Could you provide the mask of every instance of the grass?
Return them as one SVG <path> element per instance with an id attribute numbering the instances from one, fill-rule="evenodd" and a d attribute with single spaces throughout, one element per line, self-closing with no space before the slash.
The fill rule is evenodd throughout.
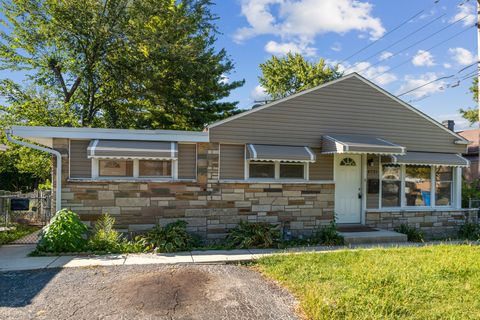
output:
<path id="1" fill-rule="evenodd" d="M 39 230 L 39 227 L 22 225 L 21 224 L 17 224 L 14 229 L 6 231 L 1 231 L 0 234 L 0 245 L 7 244 L 18 239 L 19 239 L 36 231 Z"/>
<path id="2" fill-rule="evenodd" d="M 335 252 L 320 254 L 310 253 L 272 256 L 260 259 L 256 264 L 262 273 L 278 281 L 298 297 L 302 310 L 309 319 L 480 319 L 480 247 L 465 245 L 443 245 L 417 248 L 401 248 Z"/>

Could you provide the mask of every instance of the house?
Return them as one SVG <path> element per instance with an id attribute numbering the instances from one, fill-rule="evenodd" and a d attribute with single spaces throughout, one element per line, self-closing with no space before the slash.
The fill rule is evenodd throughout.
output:
<path id="1" fill-rule="evenodd" d="M 480 129 L 471 129 L 458 132 L 458 134 L 471 142 L 468 146 L 467 150 L 463 155 L 466 159 L 470 161 L 470 166 L 463 169 L 463 176 L 466 181 L 471 181 L 479 178 L 479 141 Z"/>
<path id="2" fill-rule="evenodd" d="M 8 134 L 12 142 L 18 137 L 36 142 L 50 149 L 61 162 L 61 172 L 55 173 L 62 188 L 57 188 L 62 207 L 74 209 L 84 221 L 95 221 L 101 213 L 112 213 L 121 228 L 132 232 L 149 229 L 156 223 L 163 224 L 181 219 L 187 221 L 190 230 L 210 239 L 220 238 L 241 220 L 280 223 L 284 232 L 294 235 L 308 234 L 335 219 L 340 224 L 360 224 L 386 229 L 392 229 L 407 223 L 435 236 L 451 234 L 465 221 L 465 212 L 461 207 L 461 170 L 470 164 L 462 155 L 468 144 L 467 140 L 359 75 L 354 73 L 320 86 L 290 96 L 209 125 L 204 132 L 157 130 L 152 131 L 84 128 L 13 127 Z"/>
<path id="3" fill-rule="evenodd" d="M 7 146 L 2 144 L 0 144 L 0 152 L 5 152 L 7 150 Z"/>

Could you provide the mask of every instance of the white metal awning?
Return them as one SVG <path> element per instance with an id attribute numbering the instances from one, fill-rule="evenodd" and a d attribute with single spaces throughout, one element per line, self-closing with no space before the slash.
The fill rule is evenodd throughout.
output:
<path id="1" fill-rule="evenodd" d="M 251 144 L 247 144 L 247 160 L 268 161 L 275 161 L 298 162 L 315 162 L 316 159 L 315 154 L 309 147 L 305 146 L 291 146 L 271 145 Z"/>
<path id="2" fill-rule="evenodd" d="M 405 154 L 406 148 L 383 139 L 377 137 L 365 136 L 361 136 L 352 134 L 348 135 L 342 134 L 323 135 L 322 139 L 322 154 L 347 153 L 356 153 L 363 154 L 367 153 L 372 154 L 390 155 L 399 154 Z"/>
<path id="3" fill-rule="evenodd" d="M 464 167 L 468 167 L 470 164 L 470 162 L 459 154 L 440 153 L 418 152 L 408 152 L 404 155 L 397 155 L 391 156 L 392 163 L 397 164 L 422 165 L 439 165 L 443 166 Z"/>
<path id="4" fill-rule="evenodd" d="M 140 159 L 177 159 L 178 152 L 176 142 L 165 142 L 143 141 L 113 140 L 92 140 L 87 149 L 89 158 L 95 158 Z"/>

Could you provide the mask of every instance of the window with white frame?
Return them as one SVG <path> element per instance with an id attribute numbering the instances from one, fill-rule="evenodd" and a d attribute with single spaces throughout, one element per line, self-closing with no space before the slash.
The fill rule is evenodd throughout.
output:
<path id="1" fill-rule="evenodd" d="M 382 165 L 381 187 L 382 195 L 381 199 L 382 207 L 399 207 L 401 204 L 401 167 L 398 165 Z"/>
<path id="2" fill-rule="evenodd" d="M 452 199 L 453 187 L 452 189 L 453 181 L 453 167 L 437 166 L 435 170 L 435 206 L 448 206 L 452 205 Z"/>
<path id="3" fill-rule="evenodd" d="M 92 159 L 92 178 L 139 178 L 162 179 L 174 179 L 177 175 L 177 161 L 168 159 L 164 160 L 160 159 Z"/>
<path id="4" fill-rule="evenodd" d="M 412 165 L 401 165 L 383 164 L 381 167 L 382 171 L 381 176 L 381 206 L 386 208 L 391 207 L 407 207 L 405 208 L 420 207 L 451 206 L 453 202 L 454 171 L 452 167 L 440 166 Z"/>
<path id="5" fill-rule="evenodd" d="M 248 163 L 249 173 L 248 178 L 259 179 L 273 179 L 277 180 L 280 179 L 303 180 L 307 175 L 306 173 L 308 169 L 308 163 L 291 162 L 273 161 L 251 161 Z"/>

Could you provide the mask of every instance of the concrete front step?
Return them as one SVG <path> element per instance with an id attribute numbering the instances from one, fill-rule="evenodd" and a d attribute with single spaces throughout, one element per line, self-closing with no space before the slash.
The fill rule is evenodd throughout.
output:
<path id="1" fill-rule="evenodd" d="M 361 244 L 384 243 L 392 243 L 407 242 L 407 235 L 400 233 L 392 231 L 384 230 L 375 230 L 377 231 L 359 232 L 339 232 L 344 238 L 346 244 Z"/>

